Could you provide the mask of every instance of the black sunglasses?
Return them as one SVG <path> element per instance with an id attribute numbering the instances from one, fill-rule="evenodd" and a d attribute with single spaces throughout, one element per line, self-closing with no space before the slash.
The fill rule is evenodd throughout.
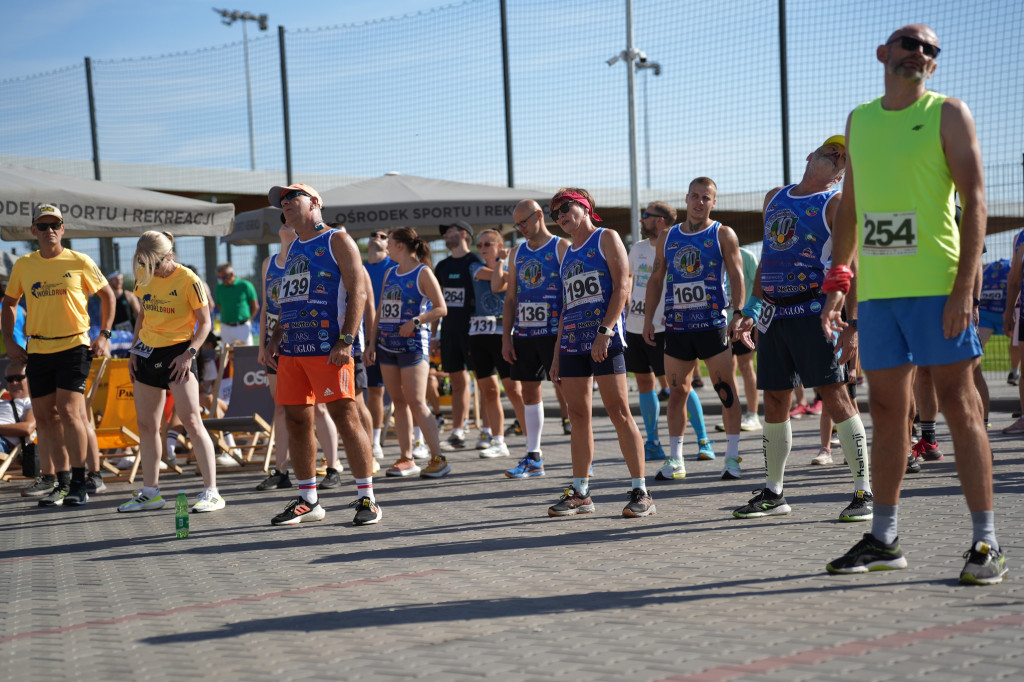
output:
<path id="1" fill-rule="evenodd" d="M 567 199 L 557 208 L 551 210 L 549 214 L 552 220 L 556 222 L 561 214 L 563 214 L 569 211 L 572 205 L 579 203 L 571 199 Z"/>
<path id="2" fill-rule="evenodd" d="M 642 219 L 645 219 L 653 217 L 656 218 L 661 218 L 667 220 L 669 219 L 665 216 L 660 214 L 648 212 L 649 211 L 644 211 L 641 215 Z"/>
<path id="3" fill-rule="evenodd" d="M 22 373 L 23 374 L 7 375 L 5 376 L 5 380 L 9 383 L 17 381 L 22 381 L 26 378 L 26 374 Z"/>
<path id="4" fill-rule="evenodd" d="M 36 228 L 39 230 L 51 230 L 55 232 L 60 230 L 63 226 L 63 222 L 59 222 L 53 223 L 49 222 L 47 223 L 35 223 Z"/>
<path id="5" fill-rule="evenodd" d="M 292 200 L 299 196 L 304 196 L 311 197 L 308 193 L 298 189 L 294 189 L 285 193 L 281 196 L 281 200 Z"/>
<path id="6" fill-rule="evenodd" d="M 939 47 L 919 40 L 909 36 L 902 36 L 892 40 L 888 45 L 900 40 L 900 46 L 905 50 L 914 52 L 920 47 L 924 55 L 935 60 L 941 51 Z"/>
<path id="7" fill-rule="evenodd" d="M 385 240 L 389 237 L 386 233 L 380 232 L 378 233 L 374 233 L 370 235 L 371 240 L 372 239 L 380 239 Z"/>

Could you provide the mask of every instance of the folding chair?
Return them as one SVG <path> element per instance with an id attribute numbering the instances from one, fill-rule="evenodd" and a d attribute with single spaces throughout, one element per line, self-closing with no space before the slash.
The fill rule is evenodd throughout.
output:
<path id="1" fill-rule="evenodd" d="M 136 459 L 127 474 L 128 481 L 133 483 L 141 463 L 138 450 L 140 439 L 134 429 L 138 429 L 133 387 L 129 371 L 129 359 L 108 359 L 106 375 L 97 374 L 98 378 L 94 383 L 98 384 L 102 382 L 106 384 L 106 390 L 102 413 L 95 429 L 100 452 L 101 465 L 107 470 L 119 477 L 126 474 L 105 460 L 134 455 Z M 128 452 L 113 452 L 122 450 Z"/>
<path id="2" fill-rule="evenodd" d="M 224 434 L 230 433 L 235 439 L 235 447 L 242 451 L 242 457 L 231 454 L 242 465 L 254 463 L 254 457 L 263 456 L 263 470 L 268 472 L 275 445 L 274 418 L 274 400 L 269 390 L 265 370 L 258 362 L 258 346 L 231 346 L 229 352 L 234 361 L 231 399 L 223 416 L 206 419 L 204 424 L 214 441 L 226 452 L 231 453 L 232 448 L 225 442 Z"/>

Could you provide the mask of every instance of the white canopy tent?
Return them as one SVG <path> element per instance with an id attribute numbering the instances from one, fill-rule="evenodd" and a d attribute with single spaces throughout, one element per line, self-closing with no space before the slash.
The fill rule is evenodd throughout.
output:
<path id="1" fill-rule="evenodd" d="M 32 239 L 30 229 L 34 207 L 49 202 L 61 209 L 69 238 L 120 237 L 136 237 L 148 230 L 162 230 L 177 236 L 217 237 L 231 232 L 234 216 L 234 206 L 229 204 L 218 204 L 157 192 L 15 166 L 0 166 L 0 238 L 9 241 Z"/>

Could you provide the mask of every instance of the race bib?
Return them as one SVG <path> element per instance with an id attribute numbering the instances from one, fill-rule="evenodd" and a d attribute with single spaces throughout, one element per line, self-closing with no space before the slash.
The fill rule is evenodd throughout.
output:
<path id="1" fill-rule="evenodd" d="M 269 338 L 275 331 L 279 325 L 279 315 L 269 314 L 267 316 L 267 323 L 266 336 Z"/>
<path id="2" fill-rule="evenodd" d="M 130 350 L 130 353 L 145 358 L 149 358 L 154 350 L 154 348 L 143 343 L 141 339 L 136 341 Z"/>
<path id="3" fill-rule="evenodd" d="M 874 256 L 894 256 L 915 255 L 917 251 L 917 232 L 916 211 L 896 213 L 864 213 L 862 236 L 862 254 Z"/>
<path id="4" fill-rule="evenodd" d="M 113 330 L 115 331 L 130 332 L 134 332 L 134 325 L 129 321 L 125 321 L 114 325 Z"/>
<path id="5" fill-rule="evenodd" d="M 447 307 L 456 307 L 460 308 L 465 306 L 466 289 L 461 287 L 456 288 L 444 288 L 443 293 L 444 299 Z"/>
<path id="6" fill-rule="evenodd" d="M 981 291 L 980 300 L 985 301 L 998 301 L 1002 299 L 1004 294 L 1003 289 L 987 289 Z"/>
<path id="7" fill-rule="evenodd" d="M 494 316 L 471 316 L 470 321 L 469 336 L 486 335 L 491 335 L 499 333 L 498 324 L 498 319 Z"/>
<path id="8" fill-rule="evenodd" d="M 646 298 L 638 298 L 630 301 L 628 313 L 630 316 L 641 319 L 645 318 Z"/>
<path id="9" fill-rule="evenodd" d="M 681 309 L 694 309 L 707 307 L 707 301 L 705 289 L 705 285 L 703 281 L 690 282 L 674 284 L 672 289 L 674 308 Z"/>
<path id="10" fill-rule="evenodd" d="M 549 304 L 546 302 L 519 302 L 518 309 L 518 317 L 517 326 L 521 328 L 526 327 L 543 327 L 547 325 L 548 319 L 548 308 Z"/>
<path id="11" fill-rule="evenodd" d="M 381 307 L 381 315 L 380 322 L 393 324 L 400 322 L 401 317 L 402 305 L 401 300 L 383 300 Z"/>
<path id="12" fill-rule="evenodd" d="M 567 301 L 566 307 L 570 307 L 603 300 L 602 290 L 599 277 L 596 272 L 586 272 L 574 276 L 565 281 L 564 289 Z"/>
<path id="13" fill-rule="evenodd" d="M 304 302 L 308 300 L 310 278 L 308 271 L 282 276 L 280 280 L 279 304 L 298 302 Z"/>
<path id="14" fill-rule="evenodd" d="M 776 305 L 767 302 L 763 302 L 761 311 L 756 323 L 757 329 L 762 333 L 767 332 L 776 311 Z"/>

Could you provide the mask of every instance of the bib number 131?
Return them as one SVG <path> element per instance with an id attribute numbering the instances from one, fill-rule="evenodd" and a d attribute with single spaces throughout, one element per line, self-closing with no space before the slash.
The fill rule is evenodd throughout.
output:
<path id="1" fill-rule="evenodd" d="M 917 253 L 917 233 L 916 212 L 904 212 L 900 213 L 864 213 L 862 236 L 863 234 L 862 250 L 864 254 L 875 256 L 892 256 L 913 255 Z"/>

